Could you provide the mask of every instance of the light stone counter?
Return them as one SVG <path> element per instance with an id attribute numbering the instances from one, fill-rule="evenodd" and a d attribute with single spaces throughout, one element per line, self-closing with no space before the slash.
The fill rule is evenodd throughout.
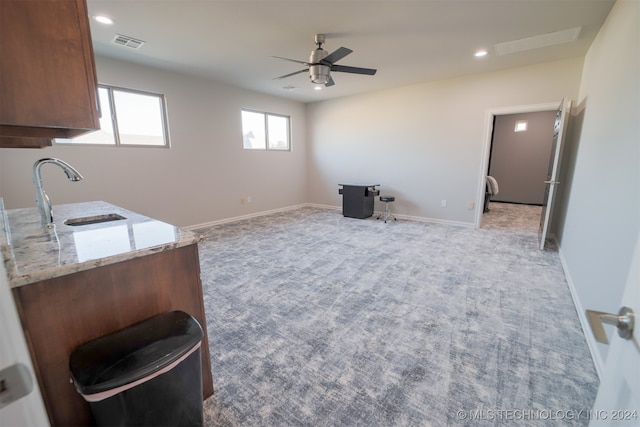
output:
<path id="1" fill-rule="evenodd" d="M 36 207 L 23 209 L 5 210 L 0 197 L 0 248 L 7 272 L 10 285 L 13 288 L 68 274 L 197 243 L 201 239 L 196 234 L 105 202 L 100 201 L 53 206 L 54 227 L 46 231 L 41 227 L 39 214 Z M 67 219 L 98 216 L 117 213 L 127 219 L 118 220 L 93 224 L 72 226 L 63 224 Z"/>

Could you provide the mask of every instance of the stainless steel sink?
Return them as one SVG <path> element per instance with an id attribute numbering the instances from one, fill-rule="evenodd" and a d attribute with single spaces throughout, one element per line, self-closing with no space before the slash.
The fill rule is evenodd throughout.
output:
<path id="1" fill-rule="evenodd" d="M 64 225 L 74 226 L 78 226 L 94 224 L 115 221 L 127 219 L 127 218 L 115 213 L 92 216 L 77 218 L 68 219 L 64 221 Z"/>

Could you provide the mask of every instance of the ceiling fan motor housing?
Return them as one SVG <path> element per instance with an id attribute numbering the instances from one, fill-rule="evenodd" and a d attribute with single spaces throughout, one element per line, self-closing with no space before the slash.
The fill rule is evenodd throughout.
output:
<path id="1" fill-rule="evenodd" d="M 321 60 L 328 56 L 328 52 L 319 47 L 319 48 L 312 51 L 310 56 L 309 67 L 310 78 L 313 83 L 320 84 L 325 84 L 329 81 L 329 77 L 330 67 L 327 65 L 320 64 Z"/>

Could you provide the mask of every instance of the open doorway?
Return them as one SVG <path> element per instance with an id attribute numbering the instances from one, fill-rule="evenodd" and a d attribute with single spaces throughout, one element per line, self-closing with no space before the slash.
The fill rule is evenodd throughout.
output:
<path id="1" fill-rule="evenodd" d="M 493 178 L 493 187 L 499 188 L 499 192 L 490 196 L 485 203 L 482 224 L 483 228 L 515 229 L 525 231 L 537 231 L 545 197 L 545 184 L 553 143 L 554 124 L 557 114 L 555 110 L 534 112 L 497 115 L 494 120 L 487 175 Z"/>
<path id="2" fill-rule="evenodd" d="M 557 115 L 556 110 L 501 115 L 495 116 L 492 137 L 487 175 L 492 176 L 499 184 L 499 193 L 491 198 L 493 202 L 542 206 L 544 201 L 546 177 L 553 144 L 554 124 Z"/>
<path id="3" fill-rule="evenodd" d="M 544 198 L 545 186 L 544 182 L 548 167 L 553 137 L 553 125 L 556 115 L 557 103 L 542 104 L 487 110 L 485 133 L 482 160 L 478 205 L 475 227 L 509 229 L 524 231 L 537 231 Z M 487 196 L 487 175 L 493 176 L 498 184 L 499 192 L 493 196 Z M 492 197 L 487 204 L 487 197 Z"/>

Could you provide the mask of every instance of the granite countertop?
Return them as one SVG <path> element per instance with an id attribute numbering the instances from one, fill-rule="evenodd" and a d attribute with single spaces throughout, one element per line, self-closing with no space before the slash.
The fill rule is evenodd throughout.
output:
<path id="1" fill-rule="evenodd" d="M 197 234 L 102 201 L 79 203 L 53 206 L 54 227 L 50 229 L 43 229 L 40 224 L 40 217 L 36 207 L 22 209 L 6 210 L 0 197 L 0 248 L 7 272 L 9 283 L 12 288 L 134 258 L 193 244 L 201 240 Z M 65 224 L 67 219 L 100 216 L 116 213 L 126 219 L 83 225 L 70 226 Z"/>

